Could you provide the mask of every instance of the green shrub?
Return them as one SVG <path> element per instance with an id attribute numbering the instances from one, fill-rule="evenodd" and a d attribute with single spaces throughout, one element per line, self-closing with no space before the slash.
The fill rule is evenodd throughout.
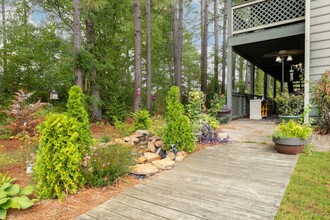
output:
<path id="1" fill-rule="evenodd" d="M 225 102 L 225 96 L 223 94 L 219 95 L 216 93 L 214 93 L 213 97 L 210 101 L 210 109 L 208 109 L 208 112 L 211 116 L 216 117 L 218 113 L 218 111 L 222 110 L 224 108 Z"/>
<path id="2" fill-rule="evenodd" d="M 34 190 L 34 187 L 30 186 L 25 186 L 27 187 L 21 188 L 18 184 L 14 184 L 12 183 L 16 180 L 14 179 L 1 173 L 0 174 L 0 219 L 5 219 L 7 214 L 8 209 L 12 208 L 19 209 L 26 209 L 32 206 L 34 202 L 34 200 L 29 199 L 27 196 L 31 194 Z"/>
<path id="3" fill-rule="evenodd" d="M 134 127 L 136 130 L 141 129 L 145 129 L 149 130 L 151 127 L 151 121 L 149 113 L 147 110 L 141 110 L 135 113 L 132 113 L 132 115 L 134 119 Z"/>
<path id="4" fill-rule="evenodd" d="M 299 138 L 303 140 L 305 140 L 311 136 L 313 130 L 312 129 L 309 125 L 302 125 L 295 121 L 291 120 L 288 122 L 284 122 L 284 121 L 280 124 L 276 126 L 275 131 L 274 135 L 273 133 L 273 138 Z"/>
<path id="5" fill-rule="evenodd" d="M 179 101 L 179 88 L 176 86 L 172 86 L 166 98 L 167 106 L 166 116 L 166 120 L 167 124 L 164 137 L 165 142 L 168 147 L 172 144 L 176 144 L 178 150 L 183 150 L 189 152 L 194 151 L 196 146 L 194 142 L 194 137 L 190 123 L 189 117 L 183 115 L 184 111 L 182 104 Z"/>
<path id="6" fill-rule="evenodd" d="M 81 141 L 79 136 L 80 134 L 81 124 L 74 118 L 70 117 L 66 114 L 56 114 L 50 113 L 45 120 L 45 121 L 40 127 L 40 141 L 37 153 L 36 163 L 34 167 L 34 177 L 38 184 L 37 187 L 37 195 L 41 198 L 59 198 L 60 200 L 64 198 L 65 194 L 71 194 L 76 193 L 78 188 L 83 185 L 84 181 L 79 169 L 84 153 L 81 149 Z"/>
<path id="7" fill-rule="evenodd" d="M 69 95 L 67 105 L 67 113 L 70 117 L 74 117 L 80 124 L 79 133 L 79 139 L 78 137 L 82 149 L 88 149 L 89 147 L 93 142 L 92 136 L 89 127 L 89 123 L 88 114 L 85 108 L 85 97 L 80 87 L 76 86 L 72 86 L 69 91 Z"/>
<path id="8" fill-rule="evenodd" d="M 83 167 L 82 171 L 88 186 L 103 186 L 112 184 L 118 178 L 129 173 L 130 167 L 133 163 L 132 148 L 119 145 L 112 145 L 105 148 L 92 148 L 92 150 L 89 154 L 87 153 L 84 158 Z"/>
<path id="9" fill-rule="evenodd" d="M 277 95 L 275 99 L 275 101 L 277 105 L 278 112 L 279 114 L 292 116 L 301 114 L 303 112 L 304 108 L 304 99 L 303 95 L 297 95 L 285 93 L 280 94 L 282 95 Z"/>

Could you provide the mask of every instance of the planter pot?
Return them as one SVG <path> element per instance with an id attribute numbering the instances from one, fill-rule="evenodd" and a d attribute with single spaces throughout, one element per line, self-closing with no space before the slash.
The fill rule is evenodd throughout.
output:
<path id="1" fill-rule="evenodd" d="M 275 143 L 275 147 L 274 147 L 277 152 L 285 154 L 294 155 L 298 154 L 302 152 L 304 148 L 304 145 L 305 141 L 299 138 L 283 138 L 281 139 L 277 138 L 273 138 L 273 142 Z"/>
<path id="2" fill-rule="evenodd" d="M 285 120 L 283 121 L 288 122 L 291 120 L 298 122 L 300 118 L 300 115 L 296 116 L 289 116 L 283 115 L 279 115 L 279 117 L 281 120 L 281 121 Z"/>
<path id="3" fill-rule="evenodd" d="M 222 124 L 226 124 L 228 123 L 229 115 L 231 111 L 232 110 L 220 110 L 222 111 L 218 111 L 217 114 L 216 118 L 217 118 L 221 125 Z"/>

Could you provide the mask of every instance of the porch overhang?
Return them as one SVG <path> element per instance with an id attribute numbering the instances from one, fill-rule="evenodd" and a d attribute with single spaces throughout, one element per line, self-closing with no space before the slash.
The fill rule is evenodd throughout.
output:
<path id="1" fill-rule="evenodd" d="M 280 81 L 282 80 L 281 73 L 281 63 L 276 63 L 275 60 L 279 52 L 283 50 L 294 51 L 291 55 L 294 60 L 285 64 L 285 73 L 289 72 L 290 64 L 304 63 L 305 22 L 298 23 L 290 25 L 248 33 L 233 36 L 228 39 L 228 45 L 232 47 L 234 51 L 245 59 L 276 79 L 276 80 Z M 286 73 L 284 81 L 288 81 L 289 76 Z"/>

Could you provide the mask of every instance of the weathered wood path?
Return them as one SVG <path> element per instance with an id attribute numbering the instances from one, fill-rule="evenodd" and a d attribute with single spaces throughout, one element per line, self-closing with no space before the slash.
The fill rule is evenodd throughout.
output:
<path id="1" fill-rule="evenodd" d="M 189 220 L 202 219 L 274 219 L 292 172 L 297 160 L 297 156 L 283 155 L 274 151 L 271 144 L 235 142 L 229 145 L 213 146 L 195 153 L 182 162 L 178 162 L 173 170 L 162 172 L 138 185 L 118 195 L 78 218 L 79 220 L 108 219 L 114 220 L 119 219 L 155 220 L 160 219 L 185 219 Z"/>

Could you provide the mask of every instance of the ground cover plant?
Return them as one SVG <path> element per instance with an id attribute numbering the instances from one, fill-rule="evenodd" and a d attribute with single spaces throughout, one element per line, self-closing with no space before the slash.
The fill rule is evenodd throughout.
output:
<path id="1" fill-rule="evenodd" d="M 330 213 L 330 191 L 329 187 L 330 181 L 330 168 L 329 164 L 330 152 L 313 152 L 313 155 L 301 154 L 295 168 L 276 216 L 277 220 L 286 219 L 329 219 Z"/>

